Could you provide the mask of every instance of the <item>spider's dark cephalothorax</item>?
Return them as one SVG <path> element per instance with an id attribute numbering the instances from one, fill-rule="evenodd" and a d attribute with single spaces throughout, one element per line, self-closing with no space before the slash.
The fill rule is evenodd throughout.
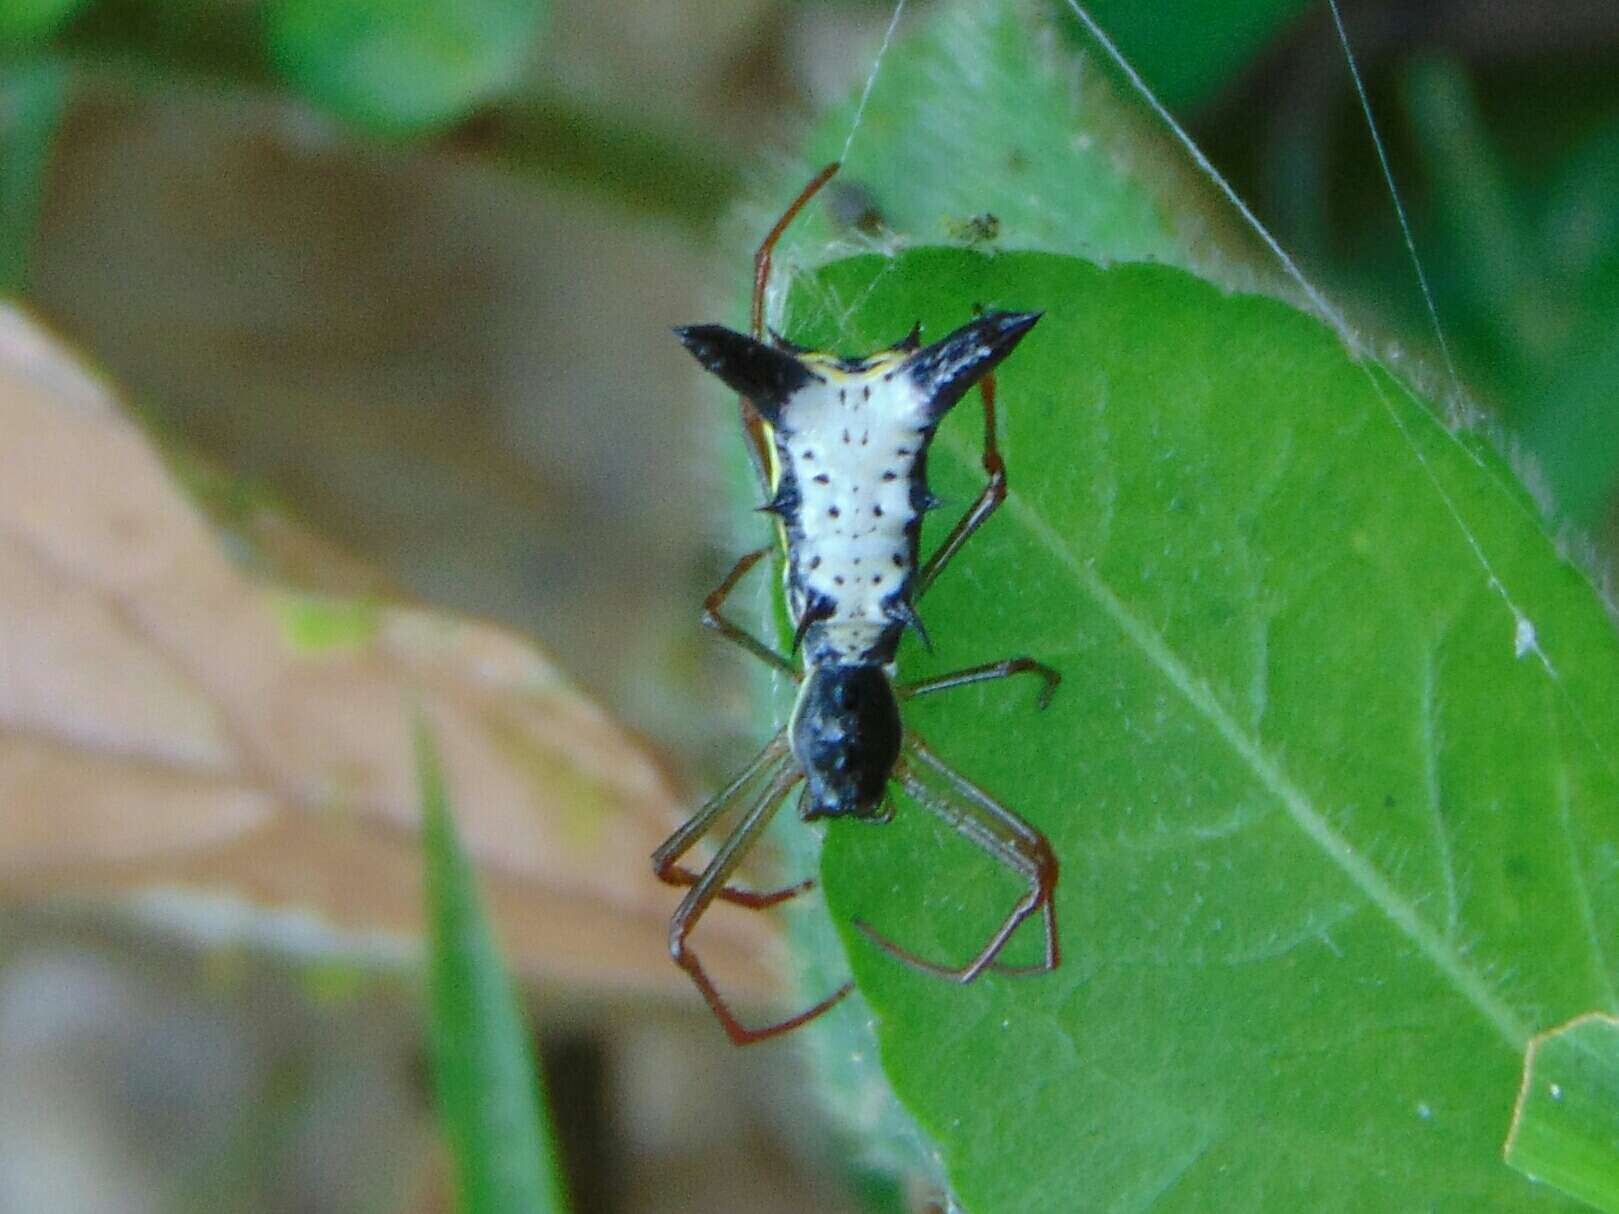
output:
<path id="1" fill-rule="evenodd" d="M 806 819 L 836 816 L 881 817 L 886 788 L 900 754 L 902 733 L 898 705 L 892 686 L 880 667 L 863 664 L 814 666 L 805 678 L 789 726 L 789 745 L 806 778 L 801 814 Z"/>
<path id="2" fill-rule="evenodd" d="M 756 258 L 752 336 L 712 324 L 675 330 L 699 362 L 742 396 L 742 419 L 783 541 L 787 598 L 803 669 L 727 618 L 720 609 L 739 580 L 771 547 L 744 555 L 705 603 L 705 623 L 801 683 L 790 722 L 746 769 L 653 853 L 654 871 L 667 882 L 691 887 L 671 921 L 670 952 L 691 977 L 735 1042 L 748 1043 L 786 1031 L 818 1015 L 847 993 L 848 984 L 795 1017 L 761 1029 L 743 1027 L 710 981 L 688 942 L 695 924 L 716 898 L 755 908 L 773 905 L 809 888 L 811 882 L 760 893 L 727 884 L 738 863 L 794 785 L 802 779 L 801 816 L 886 820 L 891 782 L 1028 880 L 1028 891 L 975 956 L 956 968 L 925 962 L 858 924 L 874 941 L 909 964 L 966 983 L 996 963 L 1000 949 L 1023 920 L 1040 911 L 1047 939 L 1042 971 L 1056 966 L 1055 857 L 1041 833 L 945 765 L 900 721 L 899 699 L 1024 672 L 1043 678 L 1042 707 L 1060 680 L 1056 670 L 1022 656 L 896 687 L 891 667 L 905 628 L 924 634 L 915 605 L 954 554 L 1005 497 L 1005 470 L 995 441 L 993 371 L 1040 319 L 1037 312 L 989 312 L 924 347 L 917 328 L 891 347 L 858 358 L 811 350 L 762 333 L 763 294 L 775 239 L 838 166 L 830 165 L 804 190 L 768 235 Z M 918 561 L 922 517 L 935 503 L 926 483 L 926 454 L 940 420 L 976 383 L 984 405 L 986 488 L 924 564 Z M 679 863 L 692 846 L 733 808 L 742 817 L 701 874 Z"/>

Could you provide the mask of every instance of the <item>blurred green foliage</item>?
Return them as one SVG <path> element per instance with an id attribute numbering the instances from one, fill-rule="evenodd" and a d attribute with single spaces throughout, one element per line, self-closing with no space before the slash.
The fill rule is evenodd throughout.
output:
<path id="1" fill-rule="evenodd" d="M 1472 65 L 1427 45 L 1374 44 L 1365 64 L 1374 108 L 1465 393 L 1501 424 L 1509 442 L 1530 459 L 1556 516 L 1593 535 L 1609 551 L 1619 469 L 1619 69 L 1619 46 L 1579 42 L 1573 29 L 1564 59 L 1501 45 L 1493 62 Z M 1433 329 L 1372 150 L 1366 119 L 1353 95 L 1340 50 L 1323 36 L 1312 55 L 1300 50 L 1290 79 L 1210 113 L 1202 125 L 1203 140 L 1283 241 L 1373 332 L 1420 352 L 1438 376 L 1446 375 Z"/>
<path id="2" fill-rule="evenodd" d="M 546 0 L 267 0 L 245 5 L 216 0 L 13 0 L 0 13 L 0 287 L 21 290 L 54 128 L 73 79 L 58 69 L 138 65 L 146 86 L 198 80 L 282 85 L 362 132 L 394 140 L 449 131 L 473 154 L 514 172 L 572 182 L 704 232 L 740 183 L 731 149 L 659 117 L 606 107 L 547 84 Z M 1586 66 L 1574 79 L 1542 81 L 1520 65 L 1484 78 L 1455 61 L 1386 51 L 1369 65 L 1375 96 L 1464 381 L 1538 461 L 1558 512 L 1586 529 L 1601 529 L 1619 485 L 1619 93 L 1618 75 L 1582 46 Z M 1189 120 L 1289 245 L 1362 309 L 1365 319 L 1429 350 L 1434 340 L 1411 283 L 1409 263 L 1374 171 L 1341 56 L 1325 63 L 1330 118 L 1278 139 L 1291 115 L 1254 109 L 1270 99 L 1243 91 L 1258 58 L 1277 62 L 1287 41 L 1325 30 L 1324 11 L 1309 0 L 1094 0 L 1088 10 L 1166 103 Z M 1041 0 L 1074 45 L 1089 41 L 1065 0 Z M 953 120 L 965 150 L 982 150 L 982 116 L 958 113 Z M 951 212 L 957 223 L 975 216 L 970 198 Z M 474 110 L 481 116 L 474 130 L 455 129 Z M 948 87 L 934 89 L 934 104 L 950 106 Z"/>
<path id="3" fill-rule="evenodd" d="M 82 5 L 85 0 L 7 0 L 0 8 L 0 47 L 25 43 L 48 36 L 63 24 L 74 10 Z"/>
<path id="4" fill-rule="evenodd" d="M 406 135 L 452 122 L 478 105 L 512 88 L 536 53 L 545 9 L 541 0 L 271 0 L 264 14 L 270 54 L 277 70 L 303 94 L 346 119 L 383 134 Z"/>
<path id="5" fill-rule="evenodd" d="M 47 61 L 27 61 L 0 75 L 0 294 L 20 294 L 25 290 L 28 259 L 39 217 L 50 153 L 69 86 L 66 73 L 58 64 Z"/>
<path id="6" fill-rule="evenodd" d="M 1313 0 L 1164 0 L 1155 4 L 1134 0 L 1091 0 L 1084 6 L 1126 58 L 1168 106 L 1177 111 L 1200 105 L 1232 81 L 1308 7 Z M 1050 0 L 1063 29 L 1077 45 L 1088 46 L 1091 38 L 1064 0 Z M 1111 63 L 1103 59 L 1110 74 Z"/>
<path id="7" fill-rule="evenodd" d="M 98 90 L 126 90 L 161 96 L 194 95 L 197 91 L 281 89 L 344 122 L 357 142 L 437 139 L 444 149 L 521 176 L 582 187 L 635 213 L 669 218 L 695 233 L 708 233 L 741 181 L 733 149 L 681 127 L 677 115 L 654 115 L 560 87 L 550 82 L 546 0 L 265 0 L 240 5 L 223 0 L 84 0 L 50 27 L 30 22 L 31 41 L 7 40 L 0 24 L 0 88 L 24 86 L 45 65 L 72 69 L 72 80 Z M 18 179 L 35 179 L 49 140 L 23 137 L 0 148 L 6 174 Z M 30 227 L 32 212 L 7 202 L 0 220 L 13 230 Z M 0 139 L 21 128 L 14 108 L 0 111 Z"/>
<path id="8" fill-rule="evenodd" d="M 1454 60 L 1427 60 L 1411 65 L 1403 89 L 1433 200 L 1426 258 L 1444 273 L 1446 320 L 1458 336 L 1465 377 L 1486 395 L 1540 463 L 1555 505 L 1572 520 L 1589 527 L 1599 523 L 1619 472 L 1619 115 L 1600 120 L 1560 144 L 1554 155 L 1528 172 L 1510 162 L 1490 134 L 1470 79 Z"/>

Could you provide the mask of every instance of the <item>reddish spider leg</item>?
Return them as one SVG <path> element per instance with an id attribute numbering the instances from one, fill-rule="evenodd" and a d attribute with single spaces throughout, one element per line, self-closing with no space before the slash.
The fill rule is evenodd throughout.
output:
<path id="1" fill-rule="evenodd" d="M 984 488 L 918 573 L 913 597 L 919 601 L 938 575 L 972 535 L 1004 501 L 1007 493 L 1007 480 L 1005 464 L 998 448 L 995 404 L 996 392 L 994 375 L 991 371 L 980 379 L 978 387 L 983 409 L 984 427 L 984 441 L 981 462 L 988 479 Z"/>
<path id="2" fill-rule="evenodd" d="M 1046 839 L 1029 824 L 939 761 L 912 733 L 907 735 L 907 752 L 945 780 L 959 797 L 955 803 L 932 795 L 916 774 L 904 765 L 895 774 L 909 794 L 1000 861 L 1031 880 L 1031 892 L 1017 904 L 978 954 L 964 966 L 951 967 L 929 962 L 891 942 L 862 921 L 855 924 L 880 948 L 916 969 L 965 983 L 975 979 L 987 966 L 1011 974 L 1042 972 L 1055 968 L 1058 952 L 1053 900 L 1058 865 Z M 923 567 L 918 576 L 916 595 L 919 599 L 948 562 L 1006 498 L 1006 470 L 997 444 L 994 377 L 986 374 L 979 386 L 985 425 L 982 463 L 988 478 L 985 487 Z M 1047 664 L 1022 656 L 976 666 L 898 686 L 897 693 L 906 698 L 1023 673 L 1036 674 L 1044 681 L 1036 705 L 1046 708 L 1060 683 L 1061 674 Z M 1042 906 L 1047 943 L 1045 962 L 1034 966 L 1005 966 L 993 960 L 1022 921 Z"/>
<path id="3" fill-rule="evenodd" d="M 824 166 L 806 185 L 781 215 L 756 250 L 754 257 L 754 276 L 750 316 L 750 334 L 756 340 L 764 340 L 764 298 L 771 272 L 774 248 L 786 229 L 800 212 L 840 168 L 840 162 L 834 161 Z M 765 423 L 746 397 L 739 397 L 739 405 L 741 420 L 756 473 L 768 498 L 771 489 L 769 471 L 769 442 L 765 433 Z"/>
<path id="4" fill-rule="evenodd" d="M 791 1030 L 824 1013 L 853 989 L 848 981 L 814 1005 L 782 1021 L 756 1029 L 745 1026 L 733 1014 L 689 946 L 689 937 L 704 913 L 726 887 L 726 881 L 803 774 L 791 762 L 777 767 L 734 831 L 726 839 L 707 868 L 686 895 L 671 918 L 669 942 L 672 958 L 690 977 L 733 1042 L 739 1045 L 752 1044 Z M 759 771 L 765 761 L 779 757 L 785 745 L 779 734 L 744 774 L 744 778 Z"/>
<path id="5" fill-rule="evenodd" d="M 814 887 L 813 877 L 772 891 L 753 891 L 733 887 L 726 882 L 801 774 L 790 762 L 784 730 L 772 739 L 750 765 L 662 844 L 653 855 L 654 875 L 668 884 L 691 887 L 671 920 L 670 947 L 673 958 L 688 974 L 735 1044 L 749 1044 L 789 1031 L 825 1012 L 847 994 L 853 984 L 846 983 L 807 1010 L 762 1029 L 749 1029 L 737 1020 L 689 947 L 689 936 L 714 900 L 723 900 L 751 909 L 767 909 Z M 721 609 L 738 582 L 773 546 L 766 546 L 743 555 L 722 582 L 705 598 L 703 623 L 763 661 L 799 680 L 803 676 L 788 659 L 728 618 Z M 764 339 L 764 297 L 770 275 L 774 248 L 791 221 L 839 169 L 838 162 L 824 166 L 783 212 L 755 252 L 749 331 L 756 340 Z M 770 776 L 762 796 L 725 841 L 701 875 L 678 862 L 712 827 L 744 788 L 774 764 L 778 767 Z M 770 492 L 769 449 L 764 422 L 746 396 L 739 398 L 740 416 L 754 468 L 767 496 Z"/>
<path id="6" fill-rule="evenodd" d="M 763 546 L 743 555 L 725 578 L 705 599 L 702 620 L 703 624 L 739 646 L 757 658 L 785 673 L 797 682 L 802 679 L 802 672 L 787 658 L 724 615 L 721 608 L 743 576 L 760 560 L 775 548 L 774 544 Z"/>
<path id="7" fill-rule="evenodd" d="M 745 769 L 652 853 L 654 874 L 663 882 L 677 886 L 691 886 L 701 879 L 699 874 L 677 862 L 715 824 L 744 785 L 764 769 L 767 764 L 782 757 L 786 751 L 785 733 L 780 731 Z M 739 581 L 774 546 L 768 545 L 742 555 L 725 578 L 704 600 L 703 623 L 757 658 L 800 681 L 802 674 L 786 658 L 724 615 L 721 609 Z M 751 891 L 726 885 L 716 895 L 722 900 L 752 909 L 767 909 L 814 887 L 815 879 L 809 878 L 772 891 Z"/>
<path id="8" fill-rule="evenodd" d="M 915 597 L 919 599 L 950 560 L 1005 499 L 1007 488 L 1005 464 L 999 452 L 996 434 L 995 381 L 992 373 L 984 375 L 979 385 L 984 417 L 984 445 L 982 463 L 988 478 L 984 488 L 919 572 Z M 1027 673 L 1037 674 L 1044 682 L 1036 704 L 1041 710 L 1048 705 L 1061 681 L 1061 675 L 1053 668 L 1030 657 L 1020 656 L 968 668 L 897 686 L 895 691 L 904 699 L 955 687 Z"/>
<path id="9" fill-rule="evenodd" d="M 790 660 L 727 617 L 721 609 L 741 578 L 775 546 L 767 545 L 743 555 L 705 600 L 702 623 L 759 659 L 799 681 L 803 676 Z M 697 874 L 675 862 L 711 827 L 728 800 L 756 772 L 782 739 L 779 734 L 758 758 L 654 853 L 654 870 L 659 879 L 673 885 L 691 885 L 700 879 Z M 749 328 L 754 339 L 763 340 L 764 297 L 771 271 L 774 248 L 793 219 L 838 170 L 839 162 L 828 163 L 810 180 L 779 217 L 755 251 Z M 738 399 L 741 419 L 757 474 L 769 496 L 768 447 L 762 419 L 745 396 Z M 814 886 L 813 878 L 764 894 L 724 886 L 717 897 L 755 910 L 775 905 Z"/>
<path id="10" fill-rule="evenodd" d="M 719 791 L 694 815 L 659 846 L 652 856 L 654 874 L 665 883 L 676 886 L 695 886 L 704 876 L 680 864 L 679 860 L 707 833 L 732 805 L 742 789 L 773 764 L 779 764 L 788 752 L 784 729 L 778 732 L 753 760 L 724 788 Z M 762 909 L 782 903 L 814 886 L 814 878 L 809 878 L 792 885 L 769 891 L 754 891 L 723 885 L 715 893 L 715 898 L 751 909 Z"/>
<path id="11" fill-rule="evenodd" d="M 974 683 L 996 680 L 1022 673 L 1032 673 L 1040 676 L 1044 683 L 1037 697 L 1037 707 L 1043 709 L 1048 706 L 1061 680 L 1061 674 L 1050 667 L 1026 656 L 1001 660 L 922 679 L 895 687 L 900 698 L 911 698 Z"/>
<path id="12" fill-rule="evenodd" d="M 1058 876 L 1058 862 L 1043 834 L 938 759 L 914 733 L 907 733 L 904 754 L 895 775 L 909 795 L 957 831 L 1029 881 L 1029 891 L 1018 901 L 992 936 L 967 963 L 954 967 L 933 963 L 896 945 L 860 919 L 853 922 L 874 944 L 917 970 L 966 984 L 991 967 L 1012 974 L 1047 972 L 1056 968 L 1060 957 L 1054 910 L 1054 891 Z M 1019 926 L 1039 909 L 1042 913 L 1046 943 L 1044 961 L 1032 966 L 1005 966 L 993 960 Z M 922 773 L 945 784 L 950 796 L 938 796 Z"/>

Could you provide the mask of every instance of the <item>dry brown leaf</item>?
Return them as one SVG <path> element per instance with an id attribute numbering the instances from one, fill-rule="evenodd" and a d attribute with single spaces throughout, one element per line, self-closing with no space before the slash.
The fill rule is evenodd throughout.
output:
<path id="1" fill-rule="evenodd" d="M 192 908 L 198 931 L 311 923 L 359 955 L 363 941 L 413 948 L 419 930 L 417 816 L 408 718 L 418 700 L 434 723 L 460 828 L 513 961 L 529 976 L 599 989 L 686 990 L 666 951 L 664 923 L 676 896 L 651 877 L 646 856 L 683 812 L 659 768 L 629 736 L 569 686 L 533 646 L 489 626 L 414 609 L 310 598 L 252 580 L 236 567 L 106 387 L 22 311 L 0 307 L 0 696 L 0 894 L 14 900 L 86 895 Z M 775 932 L 764 919 L 732 914 L 704 926 L 705 957 L 742 997 L 768 998 Z"/>

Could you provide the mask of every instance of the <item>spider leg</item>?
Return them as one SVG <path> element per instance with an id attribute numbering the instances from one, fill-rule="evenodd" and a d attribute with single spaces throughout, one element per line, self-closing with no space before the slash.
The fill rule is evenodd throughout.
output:
<path id="1" fill-rule="evenodd" d="M 814 888 L 816 884 L 816 878 L 805 878 L 798 883 L 766 891 L 746 890 L 727 885 L 720 890 L 717 896 L 720 900 L 749 909 L 762 910 L 778 905 Z M 679 864 L 671 864 L 667 869 L 657 872 L 657 876 L 667 884 L 679 887 L 693 886 L 701 879 L 701 875 Z"/>
<path id="2" fill-rule="evenodd" d="M 1043 834 L 939 760 L 914 734 L 907 734 L 905 754 L 895 774 L 912 798 L 1029 882 L 1029 887 L 981 949 L 966 964 L 950 966 L 928 961 L 892 943 L 860 919 L 854 924 L 880 948 L 917 969 L 966 984 L 992 966 L 1012 974 L 1046 972 L 1057 968 L 1059 953 L 1053 894 L 1058 877 L 1058 862 Z M 993 960 L 1018 927 L 1036 911 L 1041 911 L 1046 943 L 1043 961 L 1033 966 L 1000 966 Z"/>
<path id="3" fill-rule="evenodd" d="M 913 602 L 920 599 L 937 576 L 972 535 L 1005 499 L 1007 488 L 1005 464 L 999 452 L 996 436 L 995 403 L 995 387 L 993 373 L 985 373 L 978 385 L 984 413 L 985 433 L 982 463 L 988 479 L 984 489 L 955 525 L 918 573 L 912 597 Z"/>
<path id="4" fill-rule="evenodd" d="M 722 582 L 704 599 L 702 623 L 766 663 L 774 666 L 797 681 L 803 676 L 790 660 L 729 619 L 720 609 L 743 576 L 763 557 L 772 551 L 773 545 L 766 545 L 743 555 Z"/>
<path id="5" fill-rule="evenodd" d="M 840 168 L 840 162 L 834 161 L 822 167 L 787 207 L 761 242 L 754 255 L 754 281 L 750 319 L 750 333 L 757 341 L 764 338 L 763 314 L 764 310 L 764 297 L 768 284 L 774 248 L 786 229 L 797 215 Z"/>
<path id="6" fill-rule="evenodd" d="M 1047 707 L 1061 680 L 1061 674 L 1050 666 L 1025 656 L 989 663 L 896 686 L 896 693 L 903 698 L 909 698 L 955 687 L 1027 673 L 1037 674 L 1044 682 L 1037 701 L 1039 709 Z"/>
<path id="7" fill-rule="evenodd" d="M 834 161 L 824 166 L 806 185 L 777 220 L 756 250 L 754 257 L 754 279 L 750 316 L 750 333 L 757 340 L 764 340 L 764 298 L 770 276 L 774 249 L 782 234 L 797 215 L 839 169 L 839 162 Z M 744 397 L 739 399 L 741 421 L 756 473 L 767 496 L 770 492 L 769 459 L 769 442 L 765 432 L 765 423 L 749 401 Z"/>
<path id="8" fill-rule="evenodd" d="M 779 732 L 756 757 L 725 787 L 718 792 L 695 814 L 652 853 L 653 872 L 658 879 L 673 886 L 695 886 L 702 876 L 678 862 L 700 840 L 758 778 L 774 766 L 779 769 L 788 752 L 784 732 Z M 814 877 L 795 884 L 768 891 L 755 891 L 724 885 L 715 894 L 718 899 L 751 909 L 763 909 L 782 903 L 814 887 Z"/>
<path id="9" fill-rule="evenodd" d="M 689 944 L 689 937 L 705 912 L 725 887 L 725 882 L 770 820 L 802 773 L 794 766 L 784 766 L 775 772 L 741 821 L 679 905 L 670 922 L 669 948 L 673 959 L 688 974 L 733 1042 L 739 1045 L 754 1043 L 789 1031 L 825 1012 L 846 995 L 853 985 L 847 982 L 812 1006 L 784 1020 L 759 1028 L 748 1028 L 737 1019 L 708 976 Z"/>

